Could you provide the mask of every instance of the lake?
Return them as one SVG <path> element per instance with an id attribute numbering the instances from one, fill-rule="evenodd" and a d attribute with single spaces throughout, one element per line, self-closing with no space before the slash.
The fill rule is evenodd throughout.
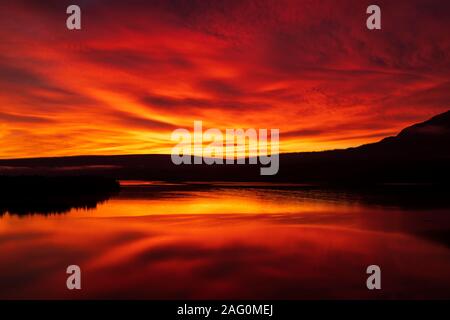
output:
<path id="1" fill-rule="evenodd" d="M 38 214 L 17 215 L 7 213 L 0 217 L 0 299 L 270 299 L 450 299 L 450 206 L 443 197 L 429 199 L 420 192 L 396 192 L 378 193 L 328 189 L 299 185 L 253 183 L 204 183 L 174 184 L 157 182 L 123 181 L 121 192 L 92 208 L 74 209 L 62 214 Z M 82 269 L 82 289 L 70 291 L 66 287 L 66 267 L 75 264 Z M 381 269 L 381 290 L 368 290 L 366 286 L 366 267 L 377 264 Z"/>

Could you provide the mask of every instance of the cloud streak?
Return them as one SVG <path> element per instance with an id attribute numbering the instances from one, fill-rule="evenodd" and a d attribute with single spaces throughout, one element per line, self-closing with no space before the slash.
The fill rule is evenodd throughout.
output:
<path id="1" fill-rule="evenodd" d="M 23 0 L 0 4 L 0 140 L 0 158 L 81 154 L 170 153 L 170 132 L 177 127 L 192 127 L 193 120 L 202 120 L 205 126 L 220 128 L 280 128 L 282 152 L 321 150 L 351 146 L 374 141 L 389 133 L 394 133 L 413 122 L 420 121 L 450 108 L 450 40 L 447 34 L 450 27 L 450 4 L 435 0 L 379 1 L 382 12 L 382 31 L 370 32 L 365 27 L 367 1 L 298 1 L 294 0 L 200 1 L 79 1 L 83 14 L 83 29 L 77 33 L 65 29 L 67 0 L 40 2 Z"/>

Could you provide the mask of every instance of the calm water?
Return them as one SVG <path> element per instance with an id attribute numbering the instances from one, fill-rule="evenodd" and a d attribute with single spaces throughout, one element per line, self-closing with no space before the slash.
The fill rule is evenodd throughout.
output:
<path id="1" fill-rule="evenodd" d="M 423 201 L 412 207 L 404 204 L 417 202 L 417 194 L 410 202 L 380 201 L 386 197 L 323 190 L 298 186 L 216 184 L 208 187 L 197 185 L 186 186 L 128 183 L 120 194 L 90 210 L 72 210 L 65 214 L 20 216 L 5 214 L 0 219 L 0 298 L 154 298 L 158 299 L 235 298 L 370 298 L 385 299 L 408 298 L 450 298 L 450 206 Z M 78 264 L 82 270 L 82 291 L 66 290 L 66 266 Z M 378 264 L 382 270 L 382 291 L 366 290 L 366 266 Z"/>

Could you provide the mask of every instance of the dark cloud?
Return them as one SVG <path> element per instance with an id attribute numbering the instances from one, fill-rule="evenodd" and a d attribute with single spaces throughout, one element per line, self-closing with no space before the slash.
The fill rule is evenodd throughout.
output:
<path id="1" fill-rule="evenodd" d="M 265 102 L 245 102 L 236 97 L 236 99 L 229 99 L 213 98 L 209 99 L 187 98 L 173 98 L 166 96 L 150 95 L 146 95 L 139 99 L 143 103 L 153 109 L 166 110 L 170 112 L 176 111 L 188 114 L 192 112 L 197 113 L 201 110 L 217 110 L 240 111 L 243 113 L 256 110 L 267 110 L 273 107 L 272 105 Z"/>
<path id="2" fill-rule="evenodd" d="M 52 120 L 47 118 L 41 117 L 22 115 L 11 114 L 0 112 L 0 120 L 2 121 L 16 123 L 48 123 L 52 122 Z"/>
<path id="3" fill-rule="evenodd" d="M 47 88 L 51 88 L 51 86 L 45 78 L 40 76 L 35 73 L 24 68 L 17 67 L 11 62 L 2 61 L 0 64 L 0 82 L 4 85 L 14 85 L 20 87 L 28 86 L 33 87 Z"/>
<path id="4" fill-rule="evenodd" d="M 205 99 L 185 98 L 179 98 L 179 99 L 166 96 L 150 95 L 146 95 L 140 100 L 144 103 L 153 106 L 167 108 L 176 108 L 180 107 L 181 109 L 184 107 L 206 107 L 211 106 L 211 101 Z"/>
<path id="5" fill-rule="evenodd" d="M 125 126 L 137 128 L 141 128 L 147 130 L 173 130 L 177 128 L 177 127 L 171 124 L 137 115 L 135 114 L 117 110 L 113 110 L 105 113 L 108 117 L 117 123 L 121 124 Z"/>
<path id="6" fill-rule="evenodd" d="M 244 95 L 244 92 L 230 81 L 226 81 L 221 79 L 206 79 L 200 81 L 198 85 L 200 89 L 217 96 L 222 97 L 233 97 L 240 96 Z"/>

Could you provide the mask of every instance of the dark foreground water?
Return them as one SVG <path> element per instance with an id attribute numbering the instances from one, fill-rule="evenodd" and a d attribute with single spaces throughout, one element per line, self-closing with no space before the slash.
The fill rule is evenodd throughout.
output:
<path id="1" fill-rule="evenodd" d="M 450 298 L 450 208 L 441 198 L 427 201 L 419 194 L 365 194 L 299 186 L 235 184 L 193 185 L 186 186 L 150 183 L 128 183 L 124 185 L 121 193 L 92 209 L 73 209 L 65 214 L 45 215 L 38 214 L 17 215 L 7 213 L 0 217 L 0 299 L 84 298 L 209 299 L 217 298 L 298 299 L 339 298 L 413 299 Z M 74 263 L 82 268 L 82 291 L 69 291 L 66 287 L 66 267 Z M 373 264 L 380 265 L 382 273 L 382 290 L 370 292 L 366 287 L 366 267 Z"/>

